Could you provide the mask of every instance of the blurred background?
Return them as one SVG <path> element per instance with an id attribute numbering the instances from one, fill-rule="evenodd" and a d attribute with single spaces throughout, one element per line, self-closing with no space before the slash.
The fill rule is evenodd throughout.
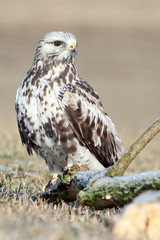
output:
<path id="1" fill-rule="evenodd" d="M 159 106 L 160 102 L 160 0 L 98 0 L 83 0 L 79 1 L 73 0 L 47 0 L 43 1 L 37 0 L 0 0 L 0 130 L 1 134 L 7 134 L 20 142 L 17 129 L 16 117 L 14 107 L 14 101 L 17 89 L 26 73 L 32 64 L 37 44 L 40 38 L 47 32 L 58 30 L 68 31 L 74 34 L 78 40 L 78 55 L 76 59 L 77 68 L 80 76 L 86 80 L 94 87 L 101 97 L 105 109 L 116 125 L 119 133 L 126 147 L 142 132 L 147 128 L 150 123 L 160 116 L 160 110 Z M 155 141 L 151 143 L 151 147 L 155 146 L 160 137 L 157 137 Z M 158 151 L 157 146 L 155 151 Z"/>

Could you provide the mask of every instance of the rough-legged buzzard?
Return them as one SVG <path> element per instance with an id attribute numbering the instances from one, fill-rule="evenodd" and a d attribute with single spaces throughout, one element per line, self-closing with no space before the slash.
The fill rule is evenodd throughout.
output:
<path id="1" fill-rule="evenodd" d="M 98 95 L 95 91 L 86 81 L 79 77 L 75 64 L 75 56 L 77 52 L 77 39 L 70 33 L 59 31 L 48 33 L 39 41 L 33 64 L 23 80 L 17 92 L 16 99 L 16 107 L 18 126 L 22 142 L 26 147 L 29 154 L 34 150 L 38 155 L 44 159 L 55 177 L 66 167 L 74 164 L 87 166 L 91 169 L 104 169 L 114 164 L 119 159 L 119 155 L 123 152 L 124 148 L 121 140 L 117 133 L 115 126 L 111 120 L 105 112 L 100 99 Z"/>

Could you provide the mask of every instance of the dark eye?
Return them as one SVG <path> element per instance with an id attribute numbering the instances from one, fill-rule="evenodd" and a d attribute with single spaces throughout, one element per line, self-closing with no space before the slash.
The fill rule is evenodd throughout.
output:
<path id="1" fill-rule="evenodd" d="M 60 46 L 64 43 L 61 41 L 55 41 L 54 44 L 56 46 Z"/>

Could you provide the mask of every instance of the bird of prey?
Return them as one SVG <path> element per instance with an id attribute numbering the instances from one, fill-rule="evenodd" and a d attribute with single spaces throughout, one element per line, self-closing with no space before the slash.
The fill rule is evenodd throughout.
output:
<path id="1" fill-rule="evenodd" d="M 106 113 L 98 95 L 90 85 L 78 75 L 75 63 L 75 56 L 77 53 L 77 41 L 74 35 L 70 33 L 61 31 L 48 32 L 39 42 L 37 48 L 33 64 L 23 80 L 17 92 L 15 104 L 17 115 L 17 119 L 20 136 L 23 144 L 25 144 L 29 155 L 31 155 L 33 150 L 42 158 L 44 159 L 55 177 L 67 167 L 74 165 L 85 165 L 90 169 L 104 169 L 116 163 L 124 149 L 123 144 L 112 121 Z"/>

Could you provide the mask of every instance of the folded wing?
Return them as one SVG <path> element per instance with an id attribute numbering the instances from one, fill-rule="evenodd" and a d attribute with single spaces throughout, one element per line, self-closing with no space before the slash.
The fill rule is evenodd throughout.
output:
<path id="1" fill-rule="evenodd" d="M 88 148 L 95 156 L 100 162 L 104 167 L 108 167 L 114 164 L 119 158 L 120 153 L 122 153 L 124 149 L 123 144 L 117 133 L 116 129 L 111 119 L 107 115 L 104 111 L 100 100 L 97 94 L 89 84 L 83 80 L 79 80 L 75 81 L 75 84 L 69 84 L 62 87 L 58 92 L 57 99 L 61 107 L 67 116 L 71 126 L 73 130 L 80 142 Z"/>

